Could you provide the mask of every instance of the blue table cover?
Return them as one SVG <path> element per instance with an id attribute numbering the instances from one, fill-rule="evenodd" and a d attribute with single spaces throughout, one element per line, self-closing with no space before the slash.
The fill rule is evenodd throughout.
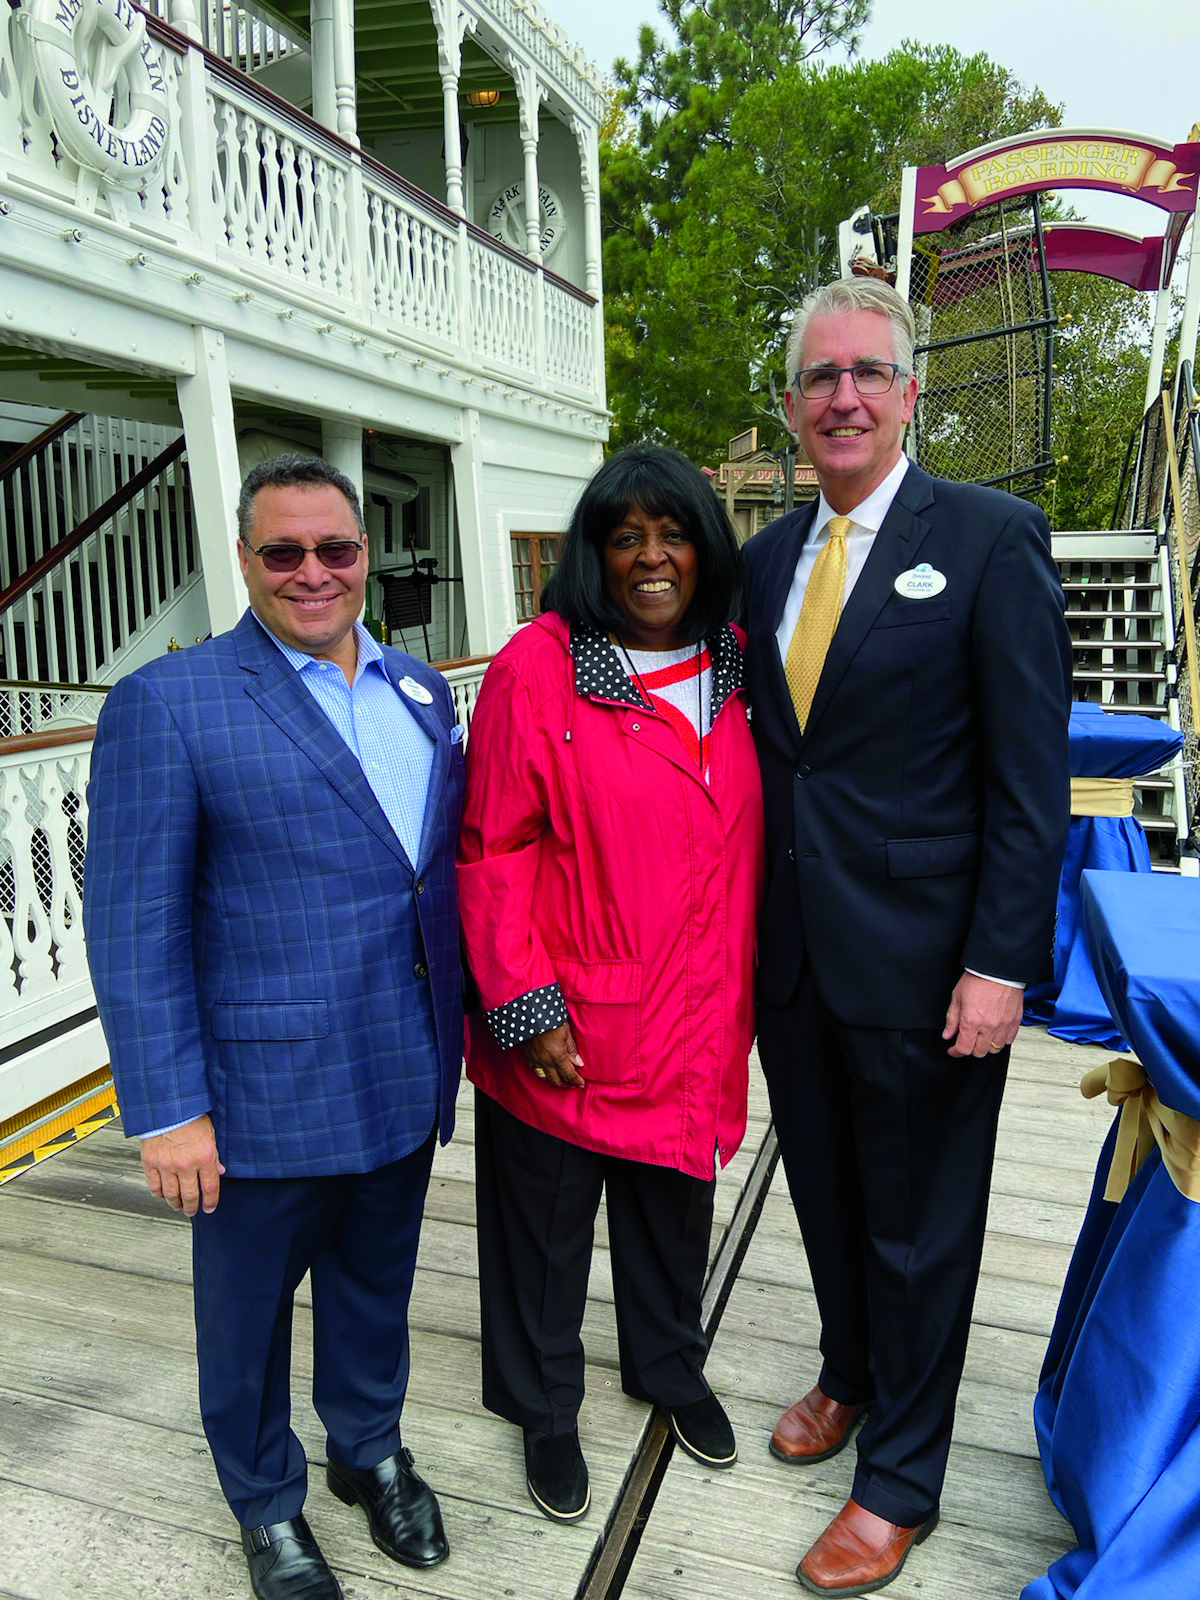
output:
<path id="1" fill-rule="evenodd" d="M 1101 1043 L 1114 1050 L 1126 1049 L 1097 985 L 1080 917 L 1079 883 L 1083 870 L 1096 869 L 1126 873 L 1149 873 L 1152 867 L 1144 832 L 1135 818 L 1072 817 L 1058 895 L 1053 980 L 1026 990 L 1024 1021 L 1046 1024 L 1053 1035 L 1075 1042 Z M 1135 714 L 1107 713 L 1098 705 L 1080 702 L 1072 706 L 1069 727 L 1070 774 L 1081 777 L 1134 777 L 1156 771 L 1172 758 L 1182 744 L 1182 735 L 1157 719 Z"/>
<path id="2" fill-rule="evenodd" d="M 1066 1281 L 1033 1410 L 1037 1437 L 1050 1497 L 1074 1529 L 1079 1545 L 1023 1590 L 1022 1600 L 1189 1600 L 1200 1593 L 1200 1208 L 1176 1190 L 1155 1148 L 1118 1206 L 1102 1198 L 1117 1129 L 1114 1119 Z M 1200 1120 L 1200 879 L 1087 871 L 1083 877 L 1083 915 L 1101 991 L 1164 1104 Z"/>

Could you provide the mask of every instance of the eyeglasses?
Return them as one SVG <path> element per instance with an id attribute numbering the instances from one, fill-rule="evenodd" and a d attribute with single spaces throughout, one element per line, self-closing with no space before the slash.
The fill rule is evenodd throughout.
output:
<path id="1" fill-rule="evenodd" d="M 342 570 L 353 566 L 364 547 L 361 540 L 343 539 L 327 540 L 310 547 L 293 542 L 268 543 L 256 548 L 243 539 L 246 548 L 261 559 L 266 570 L 276 573 L 289 573 L 298 570 L 310 551 L 316 555 L 321 565 L 330 570 Z"/>
<path id="2" fill-rule="evenodd" d="M 818 366 L 800 370 L 794 374 L 794 381 L 803 398 L 828 398 L 833 396 L 844 373 L 850 373 L 856 392 L 864 396 L 879 396 L 891 390 L 897 376 L 908 376 L 907 371 L 895 362 L 862 361 L 846 367 Z"/>

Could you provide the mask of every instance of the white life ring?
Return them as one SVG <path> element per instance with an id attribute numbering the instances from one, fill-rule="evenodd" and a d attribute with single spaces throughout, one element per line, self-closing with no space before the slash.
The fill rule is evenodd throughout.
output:
<path id="1" fill-rule="evenodd" d="M 166 80 L 159 55 L 146 33 L 145 16 L 126 0 L 31 0 L 23 14 L 37 72 L 57 137 L 66 152 L 83 167 L 118 185 L 139 188 L 164 156 L 170 123 Z"/>
<path id="2" fill-rule="evenodd" d="M 527 240 L 523 180 L 504 186 L 491 205 L 485 226 L 494 238 L 523 253 L 527 250 Z M 559 249 L 567 230 L 565 210 L 557 194 L 545 184 L 539 184 L 541 258 L 545 262 Z"/>

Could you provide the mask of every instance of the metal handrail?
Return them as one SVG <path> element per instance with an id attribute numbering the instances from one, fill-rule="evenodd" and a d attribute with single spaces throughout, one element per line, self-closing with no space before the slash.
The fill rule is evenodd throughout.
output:
<path id="1" fill-rule="evenodd" d="M 0 616 L 85 542 L 88 538 L 121 510 L 139 492 L 186 450 L 186 438 L 181 435 L 119 488 L 69 534 L 55 544 L 0 593 Z"/>

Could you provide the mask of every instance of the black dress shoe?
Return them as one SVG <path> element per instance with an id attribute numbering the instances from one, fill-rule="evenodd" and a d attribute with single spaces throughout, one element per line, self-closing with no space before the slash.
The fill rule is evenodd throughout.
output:
<path id="1" fill-rule="evenodd" d="M 252 1589 L 258 1600 L 343 1600 L 342 1591 L 302 1514 L 289 1520 L 242 1530 L 242 1543 L 248 1564 Z"/>
<path id="2" fill-rule="evenodd" d="M 524 1449 L 528 1491 L 534 1502 L 546 1517 L 560 1523 L 575 1523 L 585 1515 L 590 1505 L 590 1488 L 587 1467 L 580 1448 L 577 1429 L 568 1434 L 549 1435 L 524 1429 Z"/>
<path id="3" fill-rule="evenodd" d="M 450 1552 L 436 1495 L 414 1469 L 412 1451 L 404 1448 L 371 1469 L 356 1469 L 330 1460 L 327 1464 L 327 1483 L 332 1493 L 347 1505 L 358 1504 L 365 1508 L 370 1534 L 377 1547 L 391 1558 L 410 1567 L 427 1568 L 444 1561 Z"/>
<path id="4" fill-rule="evenodd" d="M 721 1469 L 734 1466 L 737 1459 L 736 1439 L 727 1415 L 716 1396 L 711 1392 L 695 1401 L 669 1409 L 670 1426 L 677 1441 L 686 1453 L 704 1466 Z"/>

